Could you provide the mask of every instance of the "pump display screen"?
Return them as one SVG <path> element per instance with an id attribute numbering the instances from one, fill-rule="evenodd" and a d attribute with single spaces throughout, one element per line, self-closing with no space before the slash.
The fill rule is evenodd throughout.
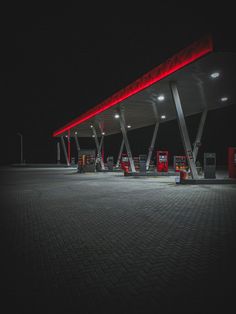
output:
<path id="1" fill-rule="evenodd" d="M 124 156 L 122 158 L 123 163 L 124 162 L 128 162 L 129 161 L 128 157 Z"/>
<path id="2" fill-rule="evenodd" d="M 212 165 L 215 165 L 215 158 L 211 157 L 207 157 L 209 158 L 206 158 L 206 165 L 210 165 L 208 166 Z"/>
<path id="3" fill-rule="evenodd" d="M 165 162 L 167 160 L 167 156 L 165 155 L 160 155 L 159 158 L 160 162 Z"/>

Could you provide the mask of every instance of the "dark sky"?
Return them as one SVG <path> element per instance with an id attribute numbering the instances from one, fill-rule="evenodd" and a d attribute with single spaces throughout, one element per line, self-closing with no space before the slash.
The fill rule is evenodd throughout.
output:
<path id="1" fill-rule="evenodd" d="M 234 19 L 234 10 L 228 6 L 224 8 L 220 5 L 209 8 L 200 5 L 196 7 L 192 4 L 187 7 L 167 1 L 165 5 L 158 5 L 158 9 L 141 7 L 142 12 L 123 15 L 118 13 L 114 16 L 109 14 L 102 15 L 96 9 L 84 11 L 65 6 L 60 12 L 39 8 L 20 7 L 15 9 L 7 8 L 3 14 L 1 32 L 1 132 L 2 143 L 1 163 L 10 163 L 19 161 L 20 155 L 19 136 L 16 135 L 17 131 L 24 135 L 24 157 L 27 162 L 56 162 L 56 142 L 50 135 L 56 129 L 108 97 L 172 55 L 207 33 L 212 33 L 220 50 L 235 50 Z M 235 145 L 235 108 L 231 107 L 210 115 L 204 139 L 209 144 L 208 149 L 217 151 L 221 162 L 225 161 L 227 145 Z M 176 122 L 170 122 L 160 128 L 160 148 L 168 148 L 173 154 L 182 151 L 180 139 L 174 141 L 172 134 L 178 131 Z M 144 153 L 149 144 L 152 128 L 148 128 L 142 133 L 147 135 L 140 140 L 139 131 L 131 135 L 134 154 Z M 106 149 L 115 154 L 118 149 L 120 137 L 106 138 Z M 221 121 L 223 125 L 218 142 L 212 132 L 212 126 Z M 199 117 L 192 117 L 192 124 L 196 128 Z M 195 130 L 191 128 L 190 133 L 194 134 Z M 117 9 L 112 7 L 113 13 Z"/>

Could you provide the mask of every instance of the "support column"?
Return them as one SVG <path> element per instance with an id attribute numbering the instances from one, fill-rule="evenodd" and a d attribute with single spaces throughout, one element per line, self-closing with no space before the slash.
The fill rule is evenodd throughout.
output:
<path id="1" fill-rule="evenodd" d="M 103 158 L 102 154 L 102 150 L 104 139 L 104 135 L 102 135 L 99 146 L 99 154 L 101 165 L 102 170 L 105 170 L 105 167 Z"/>
<path id="2" fill-rule="evenodd" d="M 104 139 L 104 135 L 102 135 L 99 145 L 99 156 L 101 156 L 101 152 Z"/>
<path id="3" fill-rule="evenodd" d="M 64 138 L 65 137 L 61 136 L 61 141 L 64 154 L 67 165 L 67 166 L 71 166 L 70 165 L 66 149 L 65 140 L 64 142 Z"/>
<path id="4" fill-rule="evenodd" d="M 119 119 L 120 123 L 121 129 L 124 141 L 124 142 L 126 149 L 130 164 L 132 174 L 133 173 L 137 172 L 136 171 L 134 164 L 130 147 L 127 135 L 126 127 L 125 123 L 124 112 L 122 108 L 120 111 L 119 109 L 120 117 Z"/>
<path id="5" fill-rule="evenodd" d="M 198 179 L 198 175 L 195 164 L 193 156 L 193 154 L 191 146 L 187 129 L 186 125 L 183 111 L 178 91 L 177 86 L 175 82 L 170 82 L 170 87 L 172 94 L 177 114 L 177 117 L 184 147 L 186 156 L 187 158 L 191 173 L 193 179 Z"/>
<path id="6" fill-rule="evenodd" d="M 146 163 L 146 170 L 149 170 L 150 163 L 154 147 L 156 139 L 159 126 L 159 121 L 157 121 L 155 125 L 153 134 L 151 142 L 149 149 L 148 155 Z"/>
<path id="7" fill-rule="evenodd" d="M 60 154 L 61 156 L 60 149 L 60 142 L 57 142 L 57 164 L 60 164 Z"/>
<path id="8" fill-rule="evenodd" d="M 105 134 L 104 129 L 104 123 L 103 121 L 99 121 L 98 123 L 100 131 L 103 137 Z M 103 140 L 103 141 L 100 152 L 101 152 L 101 158 L 104 164 L 104 137 Z M 105 165 L 104 168 L 105 170 Z"/>
<path id="9" fill-rule="evenodd" d="M 75 135 L 74 137 L 75 139 L 76 147 L 78 154 L 80 150 L 80 145 L 79 144 L 77 135 Z"/>
<path id="10" fill-rule="evenodd" d="M 117 160 L 116 165 L 116 166 L 114 167 L 119 168 L 120 164 L 121 156 L 123 151 L 124 145 L 124 138 L 122 138 L 122 140 L 121 144 L 120 149 Z"/>
<path id="11" fill-rule="evenodd" d="M 68 159 L 70 165 L 71 162 L 71 150 L 70 135 L 70 130 L 68 130 L 68 138 L 67 136 L 68 142 Z"/>
<path id="12" fill-rule="evenodd" d="M 103 134 L 100 141 L 100 145 L 99 143 L 96 130 L 94 126 L 93 125 L 92 129 L 94 137 L 97 150 L 97 158 L 101 159 L 100 160 L 102 170 L 105 170 L 105 167 L 104 162 L 101 155 L 101 150 L 104 137 Z"/>
<path id="13" fill-rule="evenodd" d="M 194 162 L 196 162 L 197 158 L 198 150 L 201 143 L 201 141 L 203 130 L 207 115 L 207 109 L 206 109 L 202 112 L 200 122 L 199 124 L 197 133 L 195 143 L 194 141 L 193 152 Z"/>

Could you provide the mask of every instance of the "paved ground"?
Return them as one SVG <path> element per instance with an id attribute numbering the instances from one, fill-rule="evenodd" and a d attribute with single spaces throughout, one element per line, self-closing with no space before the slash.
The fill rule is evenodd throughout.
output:
<path id="1" fill-rule="evenodd" d="M 75 170 L 57 169 L 1 169 L 1 236 L 2 242 L 1 293 L 7 305 L 7 309 L 3 313 L 166 313 L 234 313 L 236 304 L 235 297 L 235 258 L 233 253 L 235 249 L 236 206 L 236 185 L 221 185 L 183 186 L 175 185 L 173 178 L 126 178 L 118 174 L 74 174 Z"/>

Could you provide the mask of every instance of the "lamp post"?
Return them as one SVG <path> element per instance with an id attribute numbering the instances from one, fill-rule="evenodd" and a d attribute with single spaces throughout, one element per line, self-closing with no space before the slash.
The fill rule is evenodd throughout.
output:
<path id="1" fill-rule="evenodd" d="M 19 135 L 21 139 L 21 154 L 20 163 L 23 164 L 23 135 L 19 132 L 16 134 Z"/>

